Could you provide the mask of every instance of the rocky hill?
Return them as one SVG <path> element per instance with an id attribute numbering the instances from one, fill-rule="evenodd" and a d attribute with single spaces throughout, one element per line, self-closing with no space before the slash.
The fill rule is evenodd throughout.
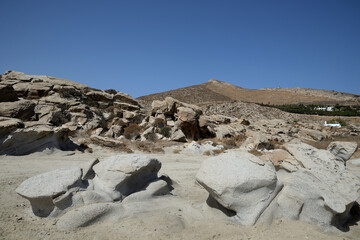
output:
<path id="1" fill-rule="evenodd" d="M 172 97 L 184 102 L 194 104 L 203 104 L 223 102 L 234 101 L 234 100 L 253 103 L 260 103 L 272 105 L 297 104 L 360 104 L 360 95 L 351 94 L 332 91 L 321 90 L 300 88 L 287 88 L 265 89 L 246 89 L 224 82 L 212 79 L 211 78 L 208 82 L 201 84 L 155 94 L 140 97 L 137 99 L 149 102 L 156 100 L 162 100 L 168 96 Z"/>
<path id="2" fill-rule="evenodd" d="M 141 111 L 141 106 L 129 95 L 113 90 L 101 91 L 72 81 L 46 76 L 30 75 L 13 71 L 8 71 L 0 77 L 0 99 L 1 103 L 0 112 L 0 154 L 21 155 L 51 147 L 63 149 L 72 148 L 76 145 L 69 143 L 67 136 L 72 133 L 90 135 L 94 132 L 111 137 L 119 137 L 130 123 L 141 123 L 144 117 Z"/>

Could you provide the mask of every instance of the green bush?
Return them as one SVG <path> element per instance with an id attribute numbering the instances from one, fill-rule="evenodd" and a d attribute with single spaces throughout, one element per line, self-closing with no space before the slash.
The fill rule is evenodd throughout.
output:
<path id="1" fill-rule="evenodd" d="M 147 140 L 155 142 L 157 140 L 157 136 L 156 133 L 151 132 L 144 135 L 144 136 Z"/>
<path id="2" fill-rule="evenodd" d="M 168 138 L 171 136 L 171 128 L 167 126 L 166 126 L 162 128 L 160 128 L 159 133 L 165 137 Z"/>

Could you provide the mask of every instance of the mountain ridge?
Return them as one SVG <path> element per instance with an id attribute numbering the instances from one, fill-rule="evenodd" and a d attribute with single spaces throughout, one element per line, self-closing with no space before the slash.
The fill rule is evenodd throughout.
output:
<path id="1" fill-rule="evenodd" d="M 162 100 L 169 96 L 191 104 L 201 104 L 219 102 L 239 101 L 262 104 L 275 105 L 304 104 L 327 104 L 332 105 L 336 104 L 353 105 L 360 104 L 360 95 L 349 93 L 339 92 L 327 90 L 295 87 L 297 88 L 271 88 L 249 89 L 244 88 L 219 80 L 211 79 L 204 83 L 153 94 L 138 97 L 137 99 L 144 101 Z"/>

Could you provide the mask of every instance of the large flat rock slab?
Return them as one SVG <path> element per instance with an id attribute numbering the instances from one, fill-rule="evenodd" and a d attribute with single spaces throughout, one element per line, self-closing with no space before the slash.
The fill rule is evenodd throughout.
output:
<path id="1" fill-rule="evenodd" d="M 53 199 L 67 192 L 71 188 L 81 184 L 81 180 L 82 172 L 81 168 L 77 167 L 70 167 L 66 168 L 63 168 L 37 175 L 22 182 L 16 190 L 17 193 L 30 201 L 32 208 L 34 214 L 38 216 L 44 217 L 49 215 L 55 206 L 53 202 Z"/>

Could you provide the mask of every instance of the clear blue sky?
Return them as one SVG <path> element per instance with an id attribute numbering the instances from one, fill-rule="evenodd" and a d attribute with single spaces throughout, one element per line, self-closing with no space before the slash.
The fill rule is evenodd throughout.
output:
<path id="1" fill-rule="evenodd" d="M 213 78 L 247 88 L 278 87 L 304 87 L 342 91 L 360 94 L 360 0 L 354 0 L 238 0 L 230 1 L 162 0 L 95 1 L 63 0 L 0 0 L 0 72 L 14 70 L 32 74 L 48 75 L 73 80 L 100 89 L 107 89 L 111 88 L 128 93 L 135 97 L 148 94 L 202 83 Z"/>

